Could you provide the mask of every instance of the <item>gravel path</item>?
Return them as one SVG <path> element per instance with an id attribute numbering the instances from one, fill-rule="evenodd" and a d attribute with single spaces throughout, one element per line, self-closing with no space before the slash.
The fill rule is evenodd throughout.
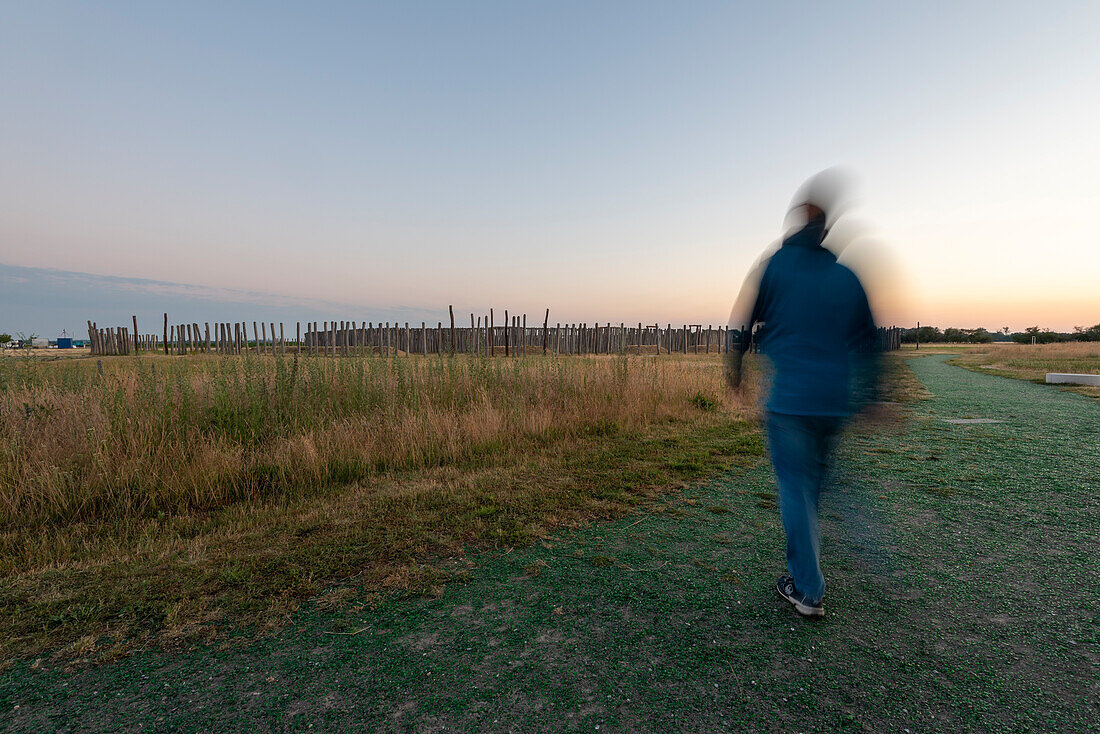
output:
<path id="1" fill-rule="evenodd" d="M 763 462 L 707 486 L 685 490 L 648 514 L 561 535 L 528 549 L 480 558 L 469 583 L 449 585 L 441 598 L 394 598 L 378 606 L 330 612 L 306 608 L 278 634 L 171 654 L 153 650 L 75 673 L 21 665 L 0 674 L 0 729 L 7 731 L 336 731 L 354 727 L 374 731 L 1099 731 L 1100 664 L 1100 405 L 1076 394 L 965 371 L 934 355 L 909 362 L 934 397 L 915 406 L 905 423 L 875 434 L 851 434 L 842 447 L 835 489 L 823 501 L 827 617 L 817 624 L 800 619 L 774 594 L 773 581 L 784 565 L 771 471 Z M 989 418 L 1000 423 L 948 423 L 959 418 Z"/>

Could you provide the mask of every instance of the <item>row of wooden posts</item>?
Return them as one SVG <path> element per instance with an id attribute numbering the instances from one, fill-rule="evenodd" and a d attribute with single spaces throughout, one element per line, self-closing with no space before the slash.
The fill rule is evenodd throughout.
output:
<path id="1" fill-rule="evenodd" d="M 675 328 L 671 324 L 633 325 L 605 323 L 549 323 L 549 309 L 545 310 L 543 325 L 528 326 L 526 314 L 511 317 L 505 310 L 503 324 L 497 324 L 493 309 L 483 316 L 470 315 L 470 327 L 456 325 L 452 306 L 449 325 L 419 325 L 347 321 L 316 322 L 296 323 L 292 341 L 282 323 L 252 321 L 250 338 L 247 322 L 210 322 L 170 324 L 165 313 L 161 335 L 139 332 L 136 315 L 132 317 L 132 331 L 128 326 L 101 328 L 89 320 L 88 325 L 92 354 L 111 355 L 163 350 L 165 355 L 195 353 L 239 354 L 247 352 L 276 355 L 295 354 L 335 356 L 413 354 L 455 354 L 519 356 L 530 353 L 585 354 L 723 353 L 738 348 L 741 330 L 687 323 Z M 879 329 L 879 350 L 897 349 L 900 345 L 900 328 Z"/>

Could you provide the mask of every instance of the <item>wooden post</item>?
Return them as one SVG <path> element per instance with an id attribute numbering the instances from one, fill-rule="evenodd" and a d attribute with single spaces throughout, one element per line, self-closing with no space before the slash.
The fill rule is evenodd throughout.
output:
<path id="1" fill-rule="evenodd" d="M 452 355 L 456 353 L 455 334 L 455 327 L 453 305 L 449 305 L 450 329 L 450 350 Z"/>
<path id="2" fill-rule="evenodd" d="M 487 336 L 487 341 L 489 352 L 489 356 L 495 356 L 495 321 L 493 309 L 490 308 L 489 320 Z"/>
<path id="3" fill-rule="evenodd" d="M 164 315 L 164 349 L 165 355 L 169 355 L 169 335 L 168 316 L 166 312 Z"/>
<path id="4" fill-rule="evenodd" d="M 284 326 L 283 322 L 279 322 L 279 337 L 280 355 L 285 356 L 285 347 Z"/>
<path id="5" fill-rule="evenodd" d="M 542 344 L 542 348 L 543 354 L 547 354 L 548 340 L 548 324 L 549 308 L 546 308 L 544 319 L 543 333 Z"/>
<path id="6" fill-rule="evenodd" d="M 510 356 L 510 339 L 509 330 L 510 332 L 509 323 L 509 314 L 506 308 L 504 319 L 504 341 L 505 355 L 506 357 Z"/>

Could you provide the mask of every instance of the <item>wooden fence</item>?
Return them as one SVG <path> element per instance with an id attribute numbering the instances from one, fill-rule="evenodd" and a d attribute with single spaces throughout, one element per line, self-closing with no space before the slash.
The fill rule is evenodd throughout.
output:
<path id="1" fill-rule="evenodd" d="M 448 324 L 382 322 L 330 321 L 295 323 L 293 335 L 283 323 L 251 321 L 251 336 L 248 322 L 170 323 L 165 313 L 161 333 L 139 333 L 136 315 L 132 319 L 132 325 L 102 328 L 92 321 L 87 322 L 92 355 L 122 355 L 161 351 L 166 355 L 195 353 L 342 356 L 433 354 L 465 354 L 487 356 L 517 356 L 546 353 L 567 354 L 699 354 L 722 353 L 738 348 L 741 330 L 695 324 L 668 324 L 550 323 L 548 309 L 541 325 L 528 325 L 526 314 L 515 316 L 505 311 L 500 325 L 493 310 L 481 316 L 470 314 L 470 326 L 456 325 L 452 307 Z M 878 348 L 883 351 L 900 348 L 901 328 L 892 327 L 878 329 Z M 754 338 L 751 346 L 755 352 L 759 341 Z"/>

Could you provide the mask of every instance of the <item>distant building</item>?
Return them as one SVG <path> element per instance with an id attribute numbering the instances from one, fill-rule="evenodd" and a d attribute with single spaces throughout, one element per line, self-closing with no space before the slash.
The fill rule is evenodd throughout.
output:
<path id="1" fill-rule="evenodd" d="M 70 337 L 58 337 L 56 341 L 56 347 L 59 349 L 70 349 L 74 347 L 74 340 Z"/>

